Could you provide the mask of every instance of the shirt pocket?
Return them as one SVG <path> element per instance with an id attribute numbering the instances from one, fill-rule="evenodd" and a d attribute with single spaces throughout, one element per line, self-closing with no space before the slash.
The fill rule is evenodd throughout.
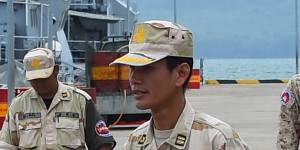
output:
<path id="1" fill-rule="evenodd" d="M 22 148 L 29 148 L 31 149 L 36 147 L 40 145 L 41 141 L 40 142 L 41 136 L 41 127 L 42 127 L 40 118 L 31 118 L 33 119 L 29 119 L 19 120 L 18 124 L 19 138 L 20 136 L 19 145 Z"/>
<path id="2" fill-rule="evenodd" d="M 60 145 L 73 149 L 77 149 L 81 147 L 85 144 L 83 143 L 81 143 L 80 136 L 82 135 L 80 135 L 79 118 L 75 118 L 59 117 L 56 122 L 57 136 L 57 141 Z"/>

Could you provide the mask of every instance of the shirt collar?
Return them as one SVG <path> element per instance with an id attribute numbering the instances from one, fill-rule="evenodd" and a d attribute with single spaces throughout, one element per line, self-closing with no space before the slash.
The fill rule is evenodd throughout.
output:
<path id="1" fill-rule="evenodd" d="M 172 133 L 171 133 L 170 137 L 167 142 L 174 147 L 178 149 L 184 149 L 186 146 L 188 142 L 190 135 L 191 130 L 195 115 L 195 112 L 188 101 L 187 100 L 184 109 L 179 118 Z"/>
<path id="2" fill-rule="evenodd" d="M 147 133 L 145 135 L 146 140 L 141 143 L 138 143 L 142 146 L 149 145 L 152 141 L 154 137 L 153 132 L 153 123 L 152 116 L 149 122 L 148 120 L 149 125 L 150 124 L 146 132 L 143 133 Z M 141 135 L 144 136 L 144 135 L 145 134 Z"/>
<path id="3" fill-rule="evenodd" d="M 187 100 L 184 109 L 179 118 L 170 136 L 170 137 L 167 141 L 167 143 L 174 147 L 178 149 L 184 149 L 186 146 L 188 142 L 190 135 L 191 130 L 195 115 L 195 111 L 194 110 L 191 106 Z M 146 139 L 144 143 L 142 144 L 145 145 L 150 144 L 154 138 L 153 131 L 154 124 L 153 123 L 153 119 L 151 118 L 150 124 L 150 128 L 149 126 L 146 136 Z"/>

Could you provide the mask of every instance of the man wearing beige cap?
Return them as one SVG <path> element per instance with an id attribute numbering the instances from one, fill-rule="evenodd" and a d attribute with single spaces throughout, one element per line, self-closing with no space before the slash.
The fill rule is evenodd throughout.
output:
<path id="1" fill-rule="evenodd" d="M 97 150 L 101 149 L 106 150 L 113 149 L 115 142 L 105 123 L 96 110 L 93 102 L 87 93 L 79 89 L 65 85 L 57 80 L 57 75 L 59 70 L 59 66 L 55 64 L 53 52 L 51 50 L 43 48 L 37 48 L 29 51 L 25 56 L 23 62 L 25 68 L 27 80 L 31 83 L 32 88 L 18 95 L 12 102 L 3 125 L 0 137 L 0 149 L 35 149 L 44 150 L 49 149 L 54 150 L 81 149 Z"/>
<path id="2" fill-rule="evenodd" d="M 132 91 L 136 101 L 136 107 L 140 109 L 151 109 L 152 117 L 149 121 L 141 125 L 131 133 L 124 147 L 127 150 L 139 150 L 143 149 L 152 150 L 158 149 L 163 150 L 171 149 L 200 150 L 247 150 L 249 149 L 236 132 L 227 124 L 211 116 L 194 110 L 191 105 L 185 98 L 185 91 L 192 72 L 193 64 L 193 45 L 191 32 L 186 28 L 178 24 L 165 21 L 160 21 L 154 20 L 136 24 L 133 35 L 129 44 L 129 53 L 120 58 L 116 59 L 112 64 L 124 64 L 130 66 L 130 72 L 129 79 Z"/>

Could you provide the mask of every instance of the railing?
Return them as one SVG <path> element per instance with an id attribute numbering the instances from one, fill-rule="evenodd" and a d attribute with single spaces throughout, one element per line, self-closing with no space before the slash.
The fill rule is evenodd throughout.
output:
<path id="1" fill-rule="evenodd" d="M 100 41 L 91 41 L 73 40 L 68 40 L 68 41 L 71 51 L 73 57 L 73 61 L 76 63 L 85 63 L 86 59 L 86 54 L 87 50 L 96 50 L 100 49 L 101 43 Z"/>
<path id="2" fill-rule="evenodd" d="M 14 50 L 17 55 L 15 55 L 15 59 L 19 61 L 22 61 L 23 56 L 27 53 L 27 51 L 33 48 L 45 46 L 46 41 L 47 43 L 48 37 L 32 36 L 14 36 L 15 40 L 15 41 L 20 40 L 17 42 L 22 42 L 23 44 L 22 48 L 14 48 Z M 6 41 L 5 37 L 7 36 L 5 35 L 0 35 L 0 58 L 0 62 L 6 62 L 7 60 L 5 53 L 1 53 L 4 50 L 5 52 Z M 4 54 L 4 56 L 1 55 Z"/>
<path id="3" fill-rule="evenodd" d="M 90 6 L 94 9 L 96 9 L 96 0 L 71 0 L 70 6 L 73 7 L 78 8 L 82 8 L 82 6 L 83 6 L 87 7 Z"/>
<path id="4" fill-rule="evenodd" d="M 85 63 L 86 57 L 86 49 L 88 48 L 94 50 L 100 49 L 101 43 L 100 41 L 86 41 L 74 40 L 70 40 L 68 41 L 70 46 L 74 62 Z M 17 54 L 16 56 L 16 60 L 21 61 L 22 61 L 23 56 L 27 53 L 27 51 L 33 48 L 40 47 L 44 47 L 47 42 L 48 38 L 48 37 L 28 36 L 14 36 L 15 40 L 20 39 L 24 41 L 18 41 L 24 43 L 23 46 L 25 48 L 14 48 L 15 53 Z M 5 40 L 6 35 L 0 35 L 0 60 L 1 62 L 4 58 L 4 61 L 7 61 L 5 54 L 5 50 L 3 46 L 5 46 L 6 42 L 6 38 Z M 53 45 L 53 49 L 55 49 L 55 45 Z M 80 47 L 81 49 L 76 48 L 76 47 Z M 2 53 L 1 52 L 4 50 L 4 52 Z M 4 55 L 5 56 L 1 55 L 2 54 L 4 54 Z M 81 48 L 84 47 L 86 48 Z"/>

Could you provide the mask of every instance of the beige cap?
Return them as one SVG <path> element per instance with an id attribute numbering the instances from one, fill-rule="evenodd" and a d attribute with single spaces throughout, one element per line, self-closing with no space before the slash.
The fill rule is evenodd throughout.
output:
<path id="1" fill-rule="evenodd" d="M 193 46 L 192 33 L 188 29 L 181 25 L 169 21 L 151 20 L 153 21 L 148 21 L 141 23 L 136 24 L 134 30 L 133 34 L 129 43 L 129 53 L 113 61 L 110 65 L 115 64 L 124 64 L 134 66 L 142 66 L 150 64 L 162 59 L 168 56 L 185 57 L 193 58 Z"/>
<path id="2" fill-rule="evenodd" d="M 27 80 L 30 80 L 42 78 L 46 78 L 50 77 L 53 72 L 55 64 L 53 52 L 49 49 L 45 48 L 37 48 L 30 50 L 24 57 L 23 62 L 26 73 L 26 76 Z"/>

